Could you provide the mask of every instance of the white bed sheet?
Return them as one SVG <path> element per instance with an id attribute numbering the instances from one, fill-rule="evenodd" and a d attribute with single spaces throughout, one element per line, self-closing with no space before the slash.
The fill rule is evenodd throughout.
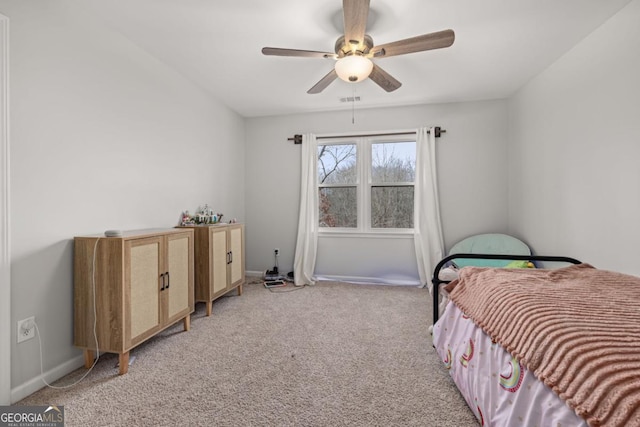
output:
<path id="1" fill-rule="evenodd" d="M 510 427 L 521 426 L 532 427 L 563 426 L 587 426 L 586 422 L 580 417 L 546 385 L 540 381 L 498 344 L 494 344 L 488 336 L 452 302 L 448 302 L 443 315 L 434 326 L 433 333 L 434 346 L 464 398 L 483 426 L 503 426 Z"/>

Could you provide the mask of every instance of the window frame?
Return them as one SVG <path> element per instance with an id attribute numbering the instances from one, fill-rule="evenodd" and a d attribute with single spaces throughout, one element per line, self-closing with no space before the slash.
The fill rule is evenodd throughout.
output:
<path id="1" fill-rule="evenodd" d="M 318 197 L 321 188 L 335 188 L 356 187 L 357 200 L 356 227 L 320 227 L 318 218 L 318 235 L 351 236 L 402 236 L 413 235 L 415 231 L 415 216 L 413 228 L 372 228 L 371 223 L 371 193 L 373 187 L 414 187 L 414 204 L 415 202 L 415 182 L 404 182 L 374 183 L 372 176 L 373 144 L 410 142 L 416 144 L 416 156 L 417 154 L 417 139 L 415 135 L 389 135 L 337 138 L 329 138 L 316 141 L 316 156 L 321 145 L 339 145 L 354 144 L 356 148 L 356 167 L 357 175 L 355 184 L 317 184 Z M 316 165 L 319 158 L 316 158 Z"/>

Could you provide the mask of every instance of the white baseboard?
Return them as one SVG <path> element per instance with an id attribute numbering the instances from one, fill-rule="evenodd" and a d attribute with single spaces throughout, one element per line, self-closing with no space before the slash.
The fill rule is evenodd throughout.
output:
<path id="1" fill-rule="evenodd" d="M 401 286 L 413 286 L 422 287 L 422 285 L 418 279 L 408 278 L 383 278 L 369 277 L 353 276 L 331 275 L 323 275 L 319 276 L 314 276 L 314 279 L 319 280 L 333 281 L 353 283 L 368 284 L 394 285 Z M 248 277 L 263 277 L 265 271 L 245 271 L 245 275 Z"/>
<path id="2" fill-rule="evenodd" d="M 421 284 L 419 280 L 413 279 L 405 279 L 381 278 L 371 277 L 351 276 L 329 275 L 319 275 L 314 277 L 315 280 L 324 281 L 334 281 L 351 283 L 362 284 L 384 285 L 405 286 L 420 286 Z"/>
<path id="3" fill-rule="evenodd" d="M 245 276 L 256 277 L 263 277 L 264 273 L 264 271 L 245 271 Z"/>
<path id="4" fill-rule="evenodd" d="M 51 383 L 74 371 L 75 370 L 84 365 L 84 356 L 81 355 L 57 366 L 44 373 L 44 377 L 47 382 Z M 42 380 L 43 376 L 39 374 L 38 376 L 16 387 L 11 390 L 11 404 L 15 403 L 34 393 L 42 388 L 46 386 Z M 54 402 L 41 402 L 43 404 L 56 403 Z"/>

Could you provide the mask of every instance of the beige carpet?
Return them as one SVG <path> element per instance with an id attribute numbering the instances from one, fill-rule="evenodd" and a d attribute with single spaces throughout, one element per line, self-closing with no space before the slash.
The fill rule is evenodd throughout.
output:
<path id="1" fill-rule="evenodd" d="M 461 427 L 478 425 L 433 349 L 427 329 L 431 317 L 430 300 L 427 290 L 410 287 L 368 286 L 326 282 L 300 289 L 289 286 L 271 291 L 258 284 L 245 285 L 244 296 L 226 296 L 214 302 L 212 317 L 205 317 L 203 304 L 196 305 L 191 332 L 182 332 L 180 323 L 133 350 L 131 354 L 135 359 L 125 376 L 117 376 L 115 355 L 104 355 L 86 379 L 75 387 L 62 391 L 45 388 L 18 403 L 24 405 L 65 405 L 66 426 L 416 426 Z M 54 384 L 65 385 L 80 377 L 86 370 L 80 369 Z"/>

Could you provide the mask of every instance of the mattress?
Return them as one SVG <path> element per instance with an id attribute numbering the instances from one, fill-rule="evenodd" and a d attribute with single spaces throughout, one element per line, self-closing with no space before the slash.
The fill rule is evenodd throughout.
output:
<path id="1" fill-rule="evenodd" d="M 452 302 L 448 302 L 443 315 L 434 327 L 433 334 L 434 347 L 469 406 L 483 426 L 587 426 L 586 422 L 580 417 L 546 385 L 539 380 L 506 351 L 492 340 Z"/>

